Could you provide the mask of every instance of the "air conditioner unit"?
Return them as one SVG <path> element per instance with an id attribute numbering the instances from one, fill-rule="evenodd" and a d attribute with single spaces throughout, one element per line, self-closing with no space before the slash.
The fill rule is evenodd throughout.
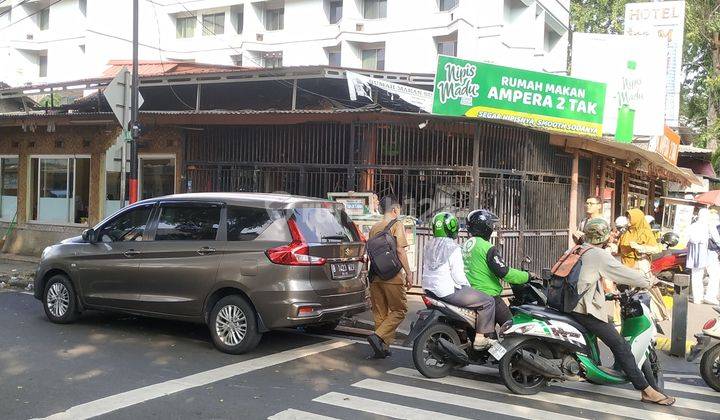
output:
<path id="1" fill-rule="evenodd" d="M 26 33 L 26 39 L 28 40 L 32 40 L 34 39 L 34 35 L 32 33 L 28 33 L 27 35 Z"/>
<path id="2" fill-rule="evenodd" d="M 257 34 L 256 35 L 256 41 L 262 42 L 264 38 L 264 35 L 260 33 L 259 33 Z"/>
<path id="3" fill-rule="evenodd" d="M 360 23 L 357 23 L 356 26 L 356 31 L 364 31 L 364 24 Z"/>

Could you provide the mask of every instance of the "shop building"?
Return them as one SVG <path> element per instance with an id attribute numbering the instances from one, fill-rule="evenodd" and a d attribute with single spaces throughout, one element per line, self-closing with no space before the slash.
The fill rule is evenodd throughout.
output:
<path id="1" fill-rule="evenodd" d="M 417 219 L 418 252 L 430 234 L 425 224 L 437 211 L 450 211 L 461 217 L 473 208 L 489 208 L 501 217 L 500 242 L 509 261 L 517 265 L 524 256 L 531 257 L 535 269 L 550 265 L 567 247 L 570 232 L 582 217 L 584 198 L 605 186 L 618 212 L 629 206 L 645 205 L 662 192 L 667 180 L 690 183 L 689 175 L 646 150 L 609 141 L 562 136 L 514 125 L 474 119 L 431 116 L 389 95 L 378 93 L 375 103 L 349 101 L 344 72 L 330 67 L 270 69 L 195 74 L 143 76 L 140 89 L 145 101 L 139 117 L 144 128 L 139 147 L 140 191 L 143 198 L 183 192 L 222 191 L 284 192 L 320 197 L 336 191 L 374 192 L 379 196 L 392 194 L 402 201 L 404 213 Z M 5 244 L 5 252 L 37 253 L 48 243 L 77 234 L 122 206 L 122 138 L 119 127 L 102 97 L 90 97 L 68 109 L 0 114 L 0 154 L 9 161 L 0 170 L 3 176 L 2 208 L 16 200 L 16 225 Z M 374 72 L 372 76 L 429 89 L 433 81 L 429 75 Z M 80 89 L 101 89 L 108 79 L 88 81 Z M 4 89 L 0 96 L 22 95 L 23 89 Z M 11 222 L 12 208 L 2 211 L 5 227 Z M 179 99 L 194 109 L 180 109 Z M 65 89 L 77 82 L 52 87 Z"/>

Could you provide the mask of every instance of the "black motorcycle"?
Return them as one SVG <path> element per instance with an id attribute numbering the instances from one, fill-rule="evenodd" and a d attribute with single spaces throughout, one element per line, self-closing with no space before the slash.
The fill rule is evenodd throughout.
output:
<path id="1" fill-rule="evenodd" d="M 476 312 L 471 309 L 455 306 L 445 302 L 426 291 L 423 300 L 427 309 L 418 311 L 418 319 L 413 325 L 410 333 L 403 345 L 408 346 L 412 343 L 412 354 L 415 367 L 424 376 L 430 378 L 439 378 L 447 376 L 451 370 L 469 365 L 484 365 L 490 360 L 492 349 L 477 351 L 472 346 L 475 334 Z M 542 282 L 533 278 L 530 282 L 519 286 L 512 285 L 514 296 L 512 305 L 530 304 L 545 305 L 546 299 Z"/>

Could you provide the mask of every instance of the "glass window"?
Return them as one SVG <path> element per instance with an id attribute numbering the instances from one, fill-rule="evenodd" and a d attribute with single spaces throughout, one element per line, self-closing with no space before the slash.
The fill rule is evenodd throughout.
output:
<path id="1" fill-rule="evenodd" d="M 237 34 L 241 34 L 243 33 L 244 23 L 244 12 L 242 11 L 237 13 L 236 12 L 235 18 L 236 28 L 236 32 Z"/>
<path id="2" fill-rule="evenodd" d="M 295 209 L 293 213 L 299 229 L 304 239 L 309 243 L 319 243 L 331 241 L 337 241 L 350 242 L 359 240 L 356 232 L 349 218 L 343 209 L 335 207 L 305 207 Z"/>
<path id="3" fill-rule="evenodd" d="M 378 19 L 387 17 L 387 0 L 364 0 L 363 6 L 363 17 L 366 19 Z"/>
<path id="4" fill-rule="evenodd" d="M 284 8 L 278 8 L 274 9 L 269 9 L 265 10 L 265 28 L 267 31 L 280 30 L 284 29 Z"/>
<path id="5" fill-rule="evenodd" d="M 453 56 L 457 56 L 457 41 L 453 40 L 454 41 L 442 41 L 437 43 L 438 54 L 442 55 Z"/>
<path id="6" fill-rule="evenodd" d="M 87 0 L 79 0 L 79 8 L 84 17 L 85 16 L 87 15 Z"/>
<path id="7" fill-rule="evenodd" d="M 439 10 L 442 11 L 449 11 L 455 8 L 458 4 L 458 0 L 439 0 Z"/>
<path id="8" fill-rule="evenodd" d="M 338 23 L 342 18 L 342 1 L 330 1 L 329 6 L 329 23 L 334 24 Z"/>
<path id="9" fill-rule="evenodd" d="M 127 187 L 129 184 L 129 173 L 130 163 L 129 154 L 130 148 L 125 146 L 125 141 L 122 136 L 106 151 L 106 160 L 105 165 L 106 175 L 105 202 L 104 215 L 109 216 L 126 205 L 129 201 L 129 192 Z M 125 164 L 124 169 L 122 160 L 123 152 L 125 150 Z M 124 170 L 125 177 L 121 176 Z M 124 194 L 124 200 L 120 199 Z"/>
<path id="10" fill-rule="evenodd" d="M 179 205 L 167 204 L 162 206 L 155 236 L 155 241 L 182 240 L 215 240 L 219 224 L 221 207 L 218 205 Z"/>
<path id="11" fill-rule="evenodd" d="M 246 207 L 230 206 L 227 209 L 227 241 L 249 241 L 254 239 L 258 236 L 275 220 L 280 217 L 279 213 L 270 209 Z"/>
<path id="12" fill-rule="evenodd" d="M 49 29 L 49 16 L 50 12 L 49 8 L 44 8 L 38 13 L 37 18 L 37 22 L 39 30 L 43 31 Z"/>
<path id="13" fill-rule="evenodd" d="M 176 38 L 190 38 L 194 37 L 194 32 L 196 24 L 196 17 L 178 17 L 176 20 Z"/>
<path id="14" fill-rule="evenodd" d="M 32 220 L 62 223 L 87 223 L 89 205 L 90 177 L 90 158 L 33 158 L 31 163 L 32 185 L 36 190 L 31 195 Z"/>
<path id="15" fill-rule="evenodd" d="M 175 160 L 172 158 L 155 158 L 141 157 L 139 165 L 140 169 L 140 185 L 141 199 L 170 195 L 175 193 Z"/>
<path id="16" fill-rule="evenodd" d="M 219 35 L 224 34 L 224 13 L 218 13 L 214 14 L 202 15 L 203 31 L 203 35 L 206 36 Z"/>
<path id="17" fill-rule="evenodd" d="M 375 70 L 384 70 L 385 60 L 385 52 L 383 47 L 379 49 L 368 49 L 362 51 L 362 68 L 366 69 Z"/>
<path id="18" fill-rule="evenodd" d="M 232 61 L 235 66 L 242 66 L 243 61 L 242 58 L 242 54 L 238 54 L 236 55 L 232 55 L 231 58 Z"/>
<path id="19" fill-rule="evenodd" d="M 328 52 L 328 64 L 331 66 L 340 67 L 341 65 L 341 52 L 339 51 L 330 51 L 332 52 Z"/>
<path id="20" fill-rule="evenodd" d="M 147 226 L 148 221 L 153 205 L 144 205 L 142 206 L 133 208 L 122 213 L 104 225 L 99 231 L 97 236 L 101 242 L 141 241 Z"/>
<path id="21" fill-rule="evenodd" d="M 0 161 L 0 185 L 2 189 L 0 197 L 0 218 L 4 220 L 12 220 L 15 216 L 17 208 L 18 172 L 18 158 L 2 158 Z"/>
<path id="22" fill-rule="evenodd" d="M 262 62 L 264 67 L 269 68 L 275 68 L 282 67 L 282 61 L 283 55 L 281 51 L 279 52 L 266 52 L 262 53 Z"/>
<path id="23" fill-rule="evenodd" d="M 48 60 L 47 55 L 42 55 L 38 56 L 38 71 L 39 77 L 47 77 L 48 64 Z"/>

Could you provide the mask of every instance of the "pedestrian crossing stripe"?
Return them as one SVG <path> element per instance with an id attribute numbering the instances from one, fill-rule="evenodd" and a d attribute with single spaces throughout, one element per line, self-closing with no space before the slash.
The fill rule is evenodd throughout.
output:
<path id="1" fill-rule="evenodd" d="M 314 401 L 341 407 L 399 419 L 414 420 L 466 420 L 466 418 L 401 405 L 387 402 L 381 401 L 335 392 L 331 392 L 312 400 Z"/>
<path id="2" fill-rule="evenodd" d="M 510 404 L 493 400 L 489 400 L 444 392 L 421 388 L 373 379 L 364 379 L 351 386 L 405 397 L 416 398 L 443 404 L 447 404 L 479 410 L 492 413 L 529 419 L 544 420 L 551 418 L 555 420 L 575 420 L 583 418 L 523 406 Z"/>
<path id="3" fill-rule="evenodd" d="M 501 384 L 454 376 L 436 379 L 426 378 L 414 369 L 396 368 L 385 373 L 392 377 L 405 378 L 458 388 L 469 389 L 480 392 L 505 395 L 504 403 L 492 398 L 488 399 L 388 381 L 368 378 L 352 384 L 352 388 L 476 410 L 482 412 L 529 419 L 541 419 L 566 420 L 597 417 L 597 413 L 640 419 L 649 418 L 663 420 L 686 418 L 667 412 L 675 407 L 709 414 L 713 416 L 720 412 L 720 403 L 681 397 L 677 397 L 677 403 L 671 408 L 648 405 L 625 406 L 621 400 L 614 404 L 597 400 L 586 393 L 639 402 L 639 392 L 628 388 L 595 385 L 584 382 L 569 382 L 553 383 L 545 392 L 534 395 L 513 395 Z M 337 392 L 331 392 L 315 398 L 314 402 L 361 412 L 401 419 L 430 420 L 464 419 L 444 412 L 437 412 L 371 398 Z M 289 409 L 267 418 L 271 420 L 337 420 L 337 418 L 294 409 Z M 718 393 L 702 387 L 666 381 L 665 389 L 687 394 L 717 397 Z M 555 405 L 560 412 L 566 407 L 576 410 L 582 410 L 578 416 L 535 408 L 520 403 L 510 404 L 513 398 Z M 474 366 L 464 371 L 497 376 L 497 371 L 486 367 Z M 551 391 L 554 387 L 583 392 L 577 395 L 569 395 Z M 700 379 L 697 375 L 667 374 L 668 377 Z"/>
<path id="4" fill-rule="evenodd" d="M 545 392 L 534 395 L 522 395 L 510 394 L 504 385 L 497 383 L 491 383 L 451 376 L 437 379 L 430 379 L 426 378 L 414 370 L 405 368 L 397 368 L 386 373 L 407 378 L 429 381 L 469 389 L 500 394 L 513 397 L 564 406 L 572 408 L 579 408 L 591 411 L 640 419 L 644 419 L 651 411 L 644 409 L 629 407 L 617 404 L 611 404 L 586 398 L 581 396 L 571 396 L 549 392 Z M 654 419 L 676 419 L 677 416 L 652 412 Z M 639 392 L 635 391 L 632 399 L 639 401 Z M 554 418 L 559 415 L 555 413 L 548 414 Z M 624 398 L 624 394 L 618 394 L 619 397 Z"/>

